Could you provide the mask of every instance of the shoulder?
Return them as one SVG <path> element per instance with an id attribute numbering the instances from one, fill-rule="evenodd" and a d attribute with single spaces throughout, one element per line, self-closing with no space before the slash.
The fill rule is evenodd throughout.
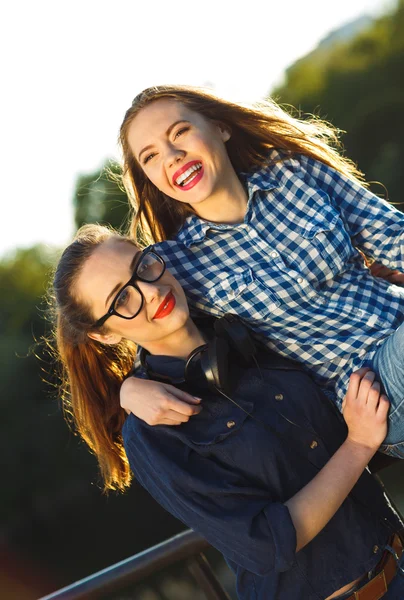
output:
<path id="1" fill-rule="evenodd" d="M 258 183 L 274 180 L 278 180 L 284 177 L 288 177 L 296 175 L 302 171 L 302 162 L 303 156 L 299 154 L 292 155 L 279 149 L 272 149 L 269 153 L 266 160 L 261 166 L 257 166 L 247 173 L 243 173 L 240 175 L 251 183 L 260 184 Z"/>

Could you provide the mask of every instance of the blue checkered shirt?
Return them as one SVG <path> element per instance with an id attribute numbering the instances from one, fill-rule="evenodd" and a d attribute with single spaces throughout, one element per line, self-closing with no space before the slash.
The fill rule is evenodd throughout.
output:
<path id="1" fill-rule="evenodd" d="M 371 360 L 377 348 L 404 321 L 404 289 L 372 276 L 364 264 L 363 256 L 358 250 L 392 268 L 404 270 L 404 214 L 366 189 L 322 163 L 302 155 L 285 159 L 276 151 L 271 152 L 269 165 L 251 174 L 241 176 L 248 193 L 248 203 L 244 221 L 236 224 L 215 224 L 191 215 L 174 239 L 155 244 L 154 248 L 165 258 L 168 267 L 184 288 L 191 307 L 219 316 L 227 312 L 237 313 L 275 351 L 303 363 L 322 387 L 337 395 L 340 403 L 344 397 L 350 373 Z"/>

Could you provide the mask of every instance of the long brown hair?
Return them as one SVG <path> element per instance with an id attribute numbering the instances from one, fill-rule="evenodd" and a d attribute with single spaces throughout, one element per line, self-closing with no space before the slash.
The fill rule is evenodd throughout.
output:
<path id="1" fill-rule="evenodd" d="M 78 231 L 74 240 L 64 251 L 56 268 L 50 295 L 53 307 L 52 313 L 54 322 L 55 353 L 61 367 L 61 382 L 60 389 L 64 414 L 97 458 L 104 484 L 104 491 L 112 489 L 123 491 L 130 483 L 131 479 L 130 469 L 123 445 L 121 431 L 126 415 L 119 402 L 119 390 L 124 379 L 131 371 L 136 353 L 136 345 L 126 339 L 115 345 L 102 344 L 90 338 L 87 333 L 95 331 L 102 333 L 109 331 L 106 326 L 97 330 L 94 326 L 94 318 L 89 307 L 78 300 L 75 294 L 75 283 L 82 267 L 97 247 L 112 237 L 124 239 L 111 229 L 97 225 L 85 225 Z M 127 239 L 127 243 L 134 243 Z"/>
<path id="2" fill-rule="evenodd" d="M 133 120 L 142 109 L 149 104 L 163 98 L 175 99 L 211 121 L 221 123 L 231 131 L 231 137 L 226 146 L 231 162 L 236 173 L 247 172 L 268 163 L 268 154 L 271 149 L 281 150 L 285 156 L 300 153 L 321 161 L 353 179 L 362 182 L 363 176 L 351 161 L 342 156 L 338 130 L 329 124 L 314 117 L 302 120 L 289 114 L 271 99 L 251 106 L 234 103 L 218 97 L 210 90 L 185 86 L 164 85 L 146 89 L 134 98 L 132 105 L 127 111 L 121 126 L 119 139 L 123 154 L 123 182 L 134 210 L 131 226 L 131 234 L 141 242 L 149 243 L 173 237 L 185 220 L 193 211 L 186 203 L 178 202 L 159 191 L 148 179 L 131 151 L 128 141 L 128 131 Z"/>

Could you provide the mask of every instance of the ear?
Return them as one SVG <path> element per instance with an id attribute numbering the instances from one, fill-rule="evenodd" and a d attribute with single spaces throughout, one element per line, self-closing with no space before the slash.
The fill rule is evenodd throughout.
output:
<path id="1" fill-rule="evenodd" d="M 221 137 L 223 142 L 227 142 L 231 137 L 231 128 L 227 125 L 224 124 L 218 121 L 217 125 Z"/>
<path id="2" fill-rule="evenodd" d="M 103 334 L 95 332 L 91 332 L 87 333 L 88 337 L 96 341 L 104 344 L 113 345 L 117 344 L 121 341 L 122 337 L 117 334 L 110 333 L 106 334 Z"/>

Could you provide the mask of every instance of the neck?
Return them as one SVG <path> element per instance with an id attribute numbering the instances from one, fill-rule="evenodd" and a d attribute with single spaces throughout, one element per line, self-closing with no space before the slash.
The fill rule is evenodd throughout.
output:
<path id="1" fill-rule="evenodd" d="M 199 205 L 196 206 L 195 209 L 199 217 L 208 221 L 226 224 L 233 224 L 243 222 L 246 211 L 248 198 L 247 193 L 233 169 L 233 173 L 226 181 L 226 185 L 218 189 L 208 198 Z"/>
<path id="2" fill-rule="evenodd" d="M 195 348 L 206 343 L 205 339 L 195 324 L 190 318 L 183 327 L 164 339 L 148 344 L 143 344 L 143 346 L 150 354 L 170 356 L 178 358 L 186 359 Z"/>

